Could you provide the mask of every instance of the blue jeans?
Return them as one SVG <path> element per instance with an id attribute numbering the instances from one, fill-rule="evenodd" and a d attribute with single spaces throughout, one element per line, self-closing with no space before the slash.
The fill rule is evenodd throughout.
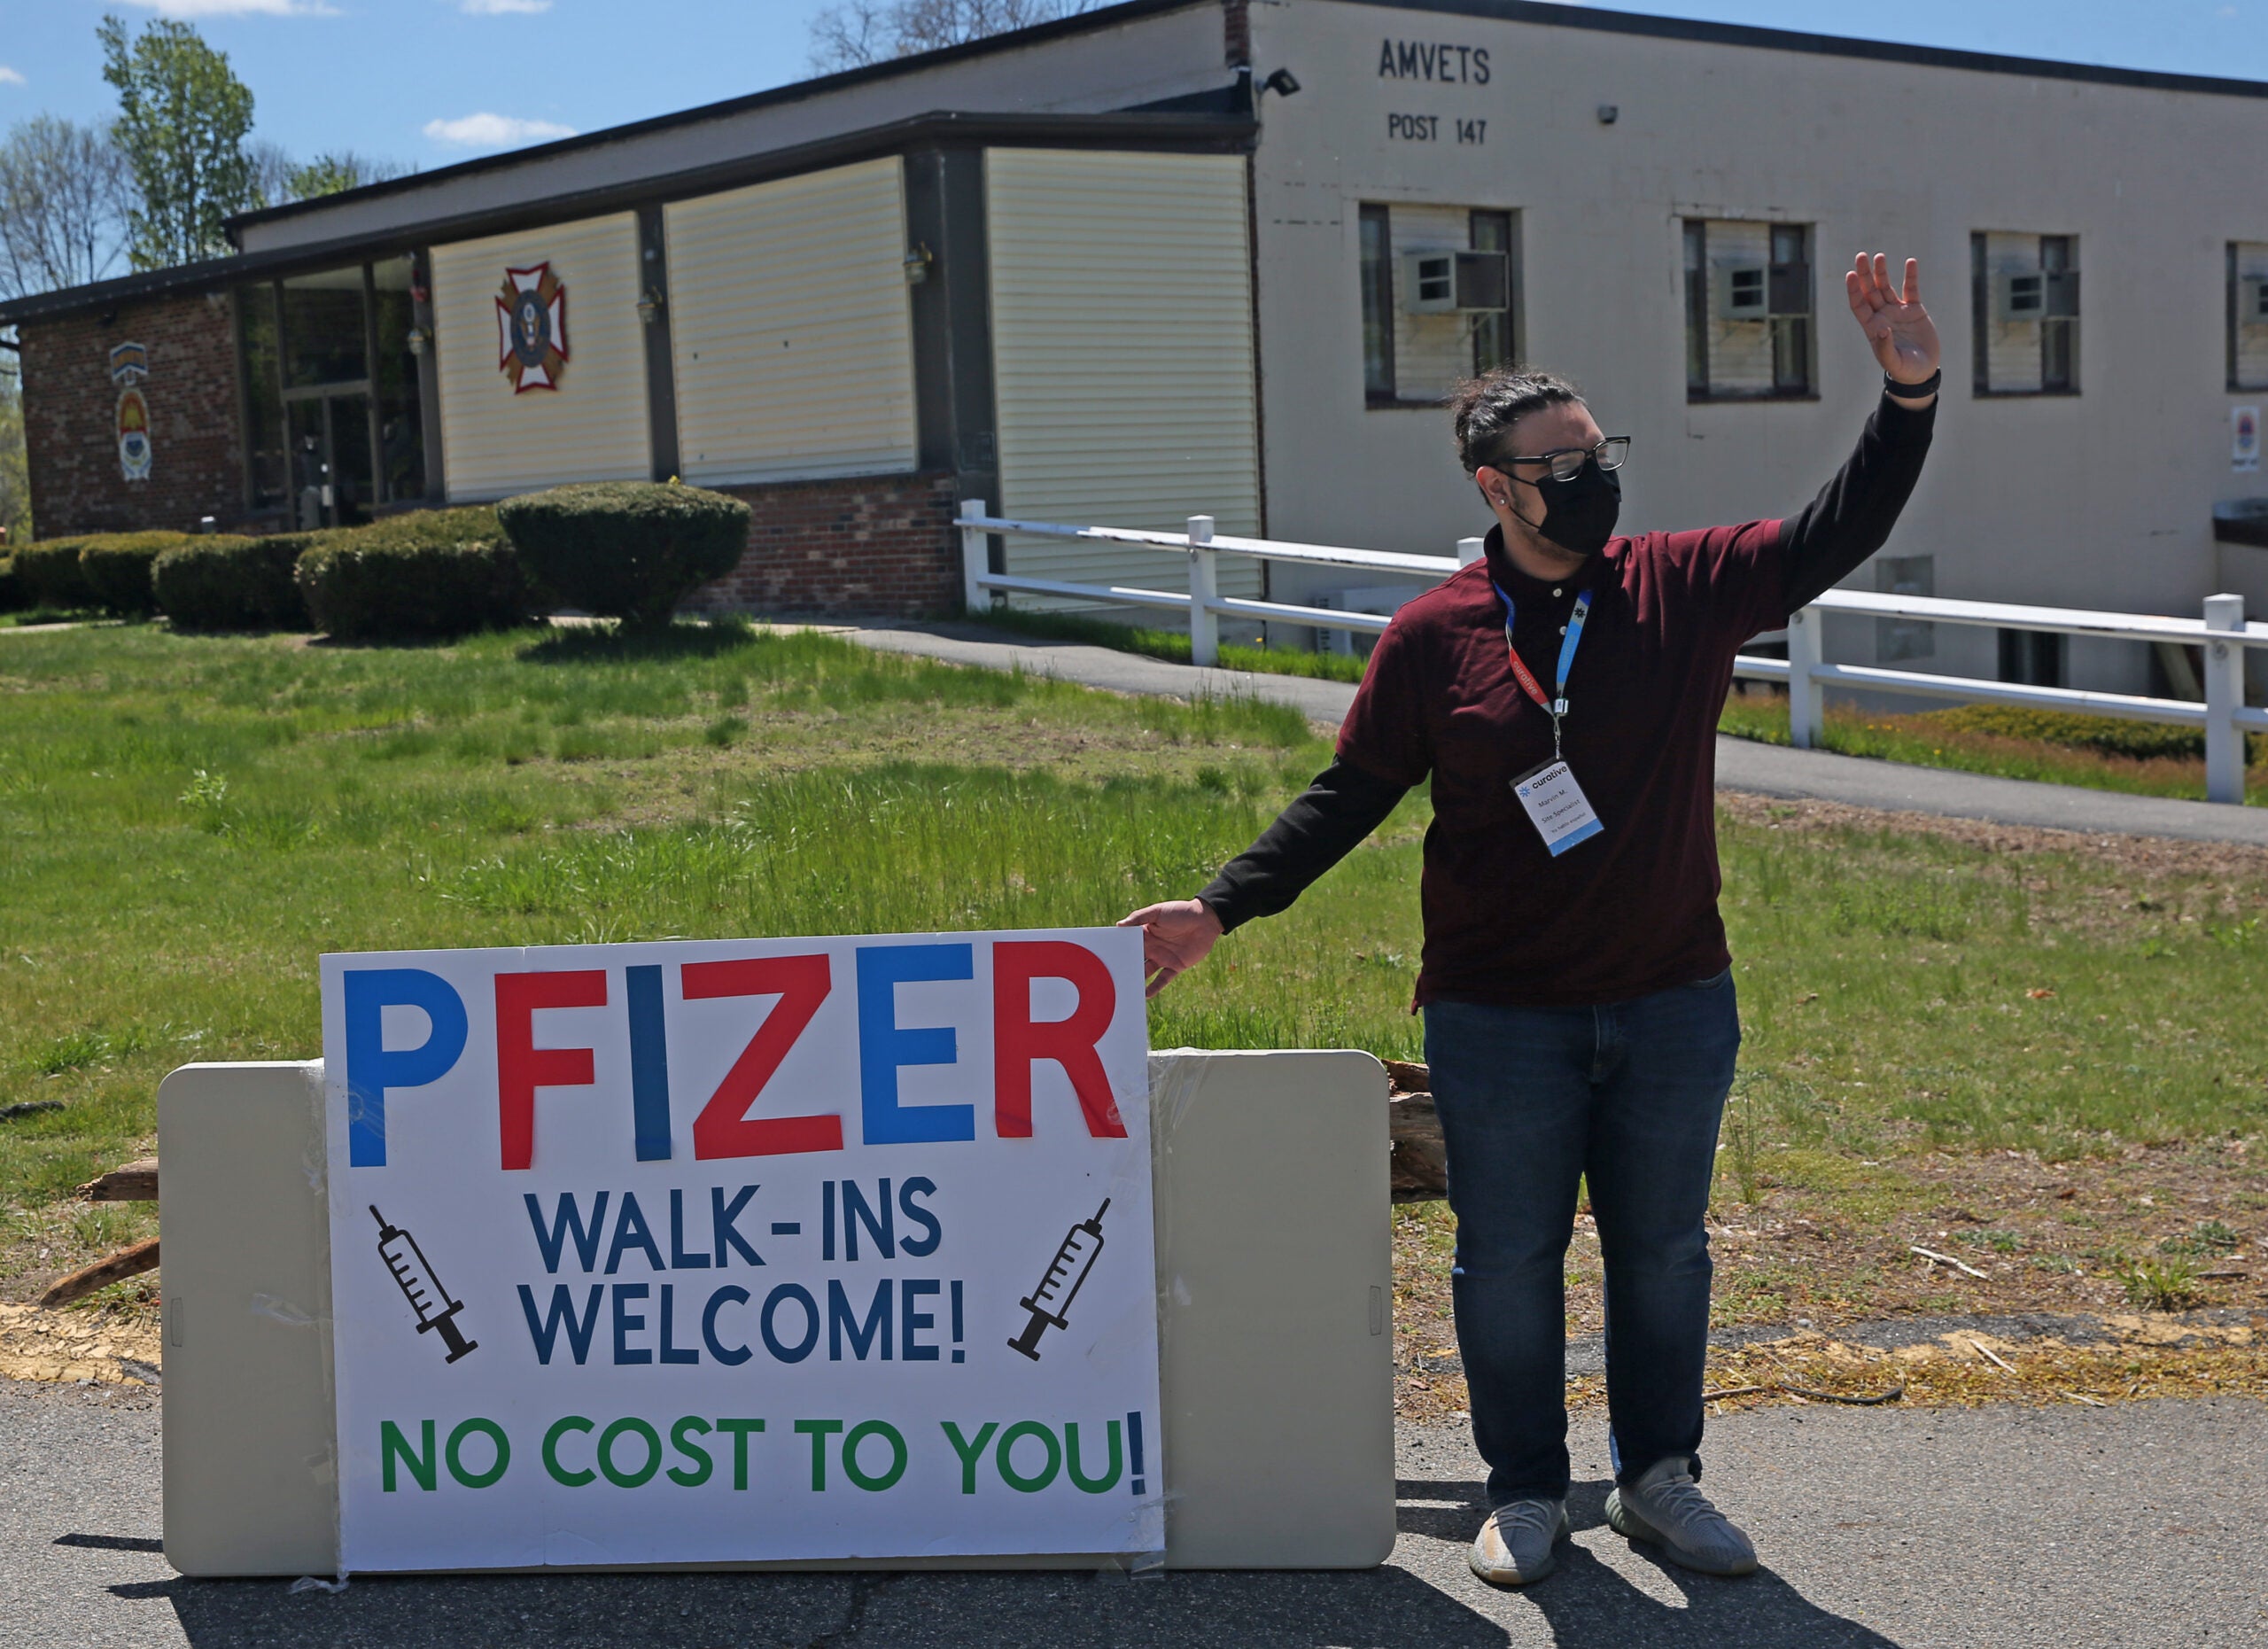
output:
<path id="1" fill-rule="evenodd" d="M 1579 1177 L 1586 1176 L 1604 1264 L 1610 1439 L 1618 1480 L 1627 1484 L 1666 1456 L 1698 1455 L 1712 1268 L 1705 1223 L 1721 1110 L 1732 1083 L 1740 1032 L 1731 973 L 1613 1005 L 1534 1009 L 1436 1000 L 1425 1008 L 1426 1055 L 1446 1147 L 1450 1202 L 1458 1222 L 1452 1296 L 1478 1450 L 1487 1464 L 1490 1505 L 1534 1496 L 1565 1497 L 1570 1481 L 1565 1400 L 1565 1258 L 1573 1225 Z"/>

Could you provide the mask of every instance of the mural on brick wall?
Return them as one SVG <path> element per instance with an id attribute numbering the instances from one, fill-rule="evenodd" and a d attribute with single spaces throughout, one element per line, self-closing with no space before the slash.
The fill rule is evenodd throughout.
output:
<path id="1" fill-rule="evenodd" d="M 126 342 L 113 347 L 109 353 L 110 377 L 119 389 L 115 416 L 116 442 L 122 476 L 128 483 L 148 480 L 153 460 L 149 408 L 139 385 L 149 376 L 147 349 L 139 342 Z"/>
<path id="2" fill-rule="evenodd" d="M 563 368 L 569 358 L 565 286 L 546 261 L 527 268 L 507 268 L 504 280 L 495 300 L 500 350 L 499 370 L 510 378 L 516 395 L 534 389 L 557 389 Z"/>

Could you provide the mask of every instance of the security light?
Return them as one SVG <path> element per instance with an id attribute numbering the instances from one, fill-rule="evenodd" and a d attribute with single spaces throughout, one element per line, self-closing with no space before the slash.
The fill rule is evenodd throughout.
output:
<path id="1" fill-rule="evenodd" d="M 1261 86 L 1262 92 L 1273 91 L 1280 97 L 1287 97 L 1297 93 L 1301 89 L 1301 83 L 1288 68 L 1279 67 L 1264 79 Z"/>

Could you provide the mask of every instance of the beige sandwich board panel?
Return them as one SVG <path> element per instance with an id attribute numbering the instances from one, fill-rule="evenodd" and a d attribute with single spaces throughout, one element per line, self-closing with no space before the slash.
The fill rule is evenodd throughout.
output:
<path id="1" fill-rule="evenodd" d="M 1166 1563 L 1169 1568 L 1365 1568 L 1385 1560 L 1394 1540 L 1388 1155 L 1385 1071 L 1371 1054 L 1349 1051 L 1212 1053 L 1183 1050 L 1152 1056 L 1158 1272 L 1168 1499 Z M 161 1225 L 165 1240 L 164 1542 L 169 1562 L 198 1576 L 332 1574 L 338 1548 L 321 1062 L 187 1065 L 159 1089 Z M 1069 1557 L 698 1566 L 743 1569 L 1086 1568 L 1101 1560 Z"/>
<path id="2" fill-rule="evenodd" d="M 165 1077 L 158 1094 L 165 1382 L 162 1403 L 164 1546 L 168 1560 L 185 1575 L 330 1574 L 338 1552 L 333 1407 L 330 1368 L 330 1264 L 320 1063 L 265 1062 L 187 1065 Z"/>
<path id="3" fill-rule="evenodd" d="M 1152 1057 L 1155 1209 L 1169 1568 L 1363 1567 L 1384 1561 L 1394 1541 L 1389 1159 L 1386 1074 L 1374 1057 L 1361 1052 L 1183 1053 Z"/>

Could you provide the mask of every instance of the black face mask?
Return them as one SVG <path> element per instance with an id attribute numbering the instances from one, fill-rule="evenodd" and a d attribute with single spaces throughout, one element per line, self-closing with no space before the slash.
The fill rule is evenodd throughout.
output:
<path id="1" fill-rule="evenodd" d="M 1572 480 L 1528 483 L 1518 477 L 1520 485 L 1533 485 L 1545 505 L 1542 520 L 1531 524 L 1541 536 L 1570 553 L 1588 557 L 1599 552 L 1612 537 L 1619 517 L 1620 486 L 1618 473 L 1602 469 L 1593 456 Z"/>

